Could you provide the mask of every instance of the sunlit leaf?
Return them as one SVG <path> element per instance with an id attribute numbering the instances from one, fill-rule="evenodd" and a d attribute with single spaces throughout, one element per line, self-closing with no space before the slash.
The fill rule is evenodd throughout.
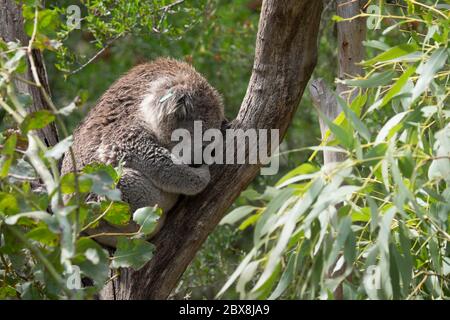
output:
<path id="1" fill-rule="evenodd" d="M 229 224 L 233 224 L 249 215 L 252 212 L 258 209 L 257 207 L 251 206 L 243 206 L 235 209 L 228 214 L 221 220 L 220 225 Z"/>
<path id="2" fill-rule="evenodd" d="M 382 86 L 387 84 L 390 83 L 395 75 L 395 72 L 391 70 L 380 73 L 376 73 L 372 74 L 369 78 L 365 79 L 345 80 L 344 83 L 349 86 L 354 86 L 364 88 L 370 88 Z"/>
<path id="3" fill-rule="evenodd" d="M 382 62 L 390 60 L 404 56 L 413 52 L 417 50 L 417 45 L 411 44 L 400 44 L 402 45 L 395 46 L 373 58 L 364 62 L 367 65 L 371 65 L 378 62 Z"/>
<path id="4" fill-rule="evenodd" d="M 416 71 L 420 75 L 414 88 L 412 94 L 412 99 L 413 101 L 421 95 L 426 89 L 430 83 L 433 79 L 436 73 L 444 66 L 446 61 L 448 57 L 447 48 L 440 48 L 433 53 L 425 64 L 421 64 Z"/>
<path id="5" fill-rule="evenodd" d="M 140 225 L 141 229 L 140 229 L 142 233 L 146 234 L 151 234 L 155 229 L 157 225 L 159 219 L 162 213 L 162 209 L 155 207 L 143 207 L 145 208 L 140 208 L 136 210 L 133 214 L 133 221 Z"/>
<path id="6" fill-rule="evenodd" d="M 38 129 L 44 128 L 55 120 L 55 116 L 49 111 L 45 110 L 41 110 L 28 114 L 23 121 L 20 126 L 23 133 L 26 134 L 28 131 Z"/>

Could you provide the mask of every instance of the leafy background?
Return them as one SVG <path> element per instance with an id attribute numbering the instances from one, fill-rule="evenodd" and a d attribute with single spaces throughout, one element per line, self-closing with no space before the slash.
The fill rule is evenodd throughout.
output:
<path id="1" fill-rule="evenodd" d="M 278 176 L 259 176 L 238 198 L 229 213 L 208 239 L 173 293 L 172 298 L 210 299 L 215 298 L 312 298 L 333 299 L 333 291 L 340 285 L 345 299 L 444 299 L 449 297 L 450 256 L 449 217 L 450 136 L 448 101 L 449 90 L 448 1 L 368 1 L 381 7 L 380 29 L 369 30 L 366 43 L 365 77 L 345 81 L 358 96 L 353 101 L 339 100 L 343 113 L 330 125 L 334 138 L 321 144 L 318 116 L 306 91 L 281 148 L 281 168 Z M 162 56 L 169 56 L 190 62 L 223 94 L 228 118 L 235 115 L 245 94 L 252 67 L 259 11 L 259 1 L 240 0 L 148 1 L 58 1 L 38 6 L 36 46 L 44 51 L 53 101 L 59 112 L 28 114 L 29 97 L 19 94 L 14 86 L 14 75 L 23 74 L 25 52 L 15 44 L 2 44 L 0 87 L 3 99 L 0 128 L 2 132 L 0 210 L 0 298 L 92 298 L 109 276 L 107 267 L 139 267 L 151 257 L 153 248 L 140 238 L 151 231 L 160 212 L 149 207 L 132 216 L 115 189 L 121 169 L 98 165 L 87 167 L 79 177 L 72 174 L 60 177 L 55 167 L 62 154 L 70 145 L 70 136 L 51 151 L 40 145 L 33 132 L 55 120 L 70 133 L 105 90 L 122 74 L 136 64 Z M 312 78 L 323 78 L 332 90 L 336 86 L 337 62 L 336 18 L 332 3 L 324 12 L 319 40 L 319 59 Z M 133 219 L 143 227 L 137 235 L 122 238 L 113 259 L 91 239 L 79 236 L 79 232 L 95 224 L 101 217 L 119 225 Z M 334 147 L 346 154 L 347 160 L 336 167 L 324 166 L 320 150 Z M 83 290 L 72 290 L 65 285 L 76 267 L 94 283 Z M 73 3 L 80 6 L 83 19 L 79 30 L 68 28 L 66 8 Z M 35 17 L 35 1 L 25 1 L 24 12 L 27 33 L 32 34 Z M 100 196 L 100 203 L 78 201 L 88 192 Z M 49 175 L 46 185 L 36 192 L 35 178 Z M 62 206 L 62 195 L 78 194 Z M 45 212 L 51 206 L 53 217 Z"/>

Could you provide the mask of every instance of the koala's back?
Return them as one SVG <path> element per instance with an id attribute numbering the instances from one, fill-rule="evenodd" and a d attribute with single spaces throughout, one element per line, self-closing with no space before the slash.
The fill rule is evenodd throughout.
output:
<path id="1" fill-rule="evenodd" d="M 89 163 L 100 162 L 116 165 L 119 160 L 115 151 L 119 144 L 133 141 L 133 135 L 142 135 L 142 131 L 146 129 L 138 109 L 143 97 L 148 91 L 151 83 L 160 79 L 189 79 L 190 85 L 202 88 L 209 87 L 205 79 L 192 68 L 189 64 L 168 58 L 161 58 L 152 62 L 139 65 L 133 68 L 113 84 L 101 97 L 95 107 L 91 109 L 86 117 L 74 131 L 74 141 L 73 148 L 78 170 Z M 62 172 L 66 173 L 72 170 L 73 166 L 70 157 L 65 156 L 63 161 Z"/>

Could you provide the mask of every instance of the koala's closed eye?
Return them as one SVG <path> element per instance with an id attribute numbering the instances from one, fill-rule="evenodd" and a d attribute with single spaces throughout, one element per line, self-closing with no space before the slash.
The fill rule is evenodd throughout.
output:
<path id="1" fill-rule="evenodd" d="M 175 111 L 174 113 L 179 120 L 186 120 L 188 119 L 192 109 L 189 100 L 184 96 L 180 98 L 179 98 L 176 104 Z"/>

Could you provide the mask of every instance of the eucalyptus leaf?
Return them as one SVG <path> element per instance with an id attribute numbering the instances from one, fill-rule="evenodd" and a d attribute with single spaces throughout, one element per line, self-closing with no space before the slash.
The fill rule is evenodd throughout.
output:
<path id="1" fill-rule="evenodd" d="M 447 60 L 448 56 L 448 52 L 446 48 L 440 48 L 434 52 L 426 63 L 419 66 L 416 73 L 420 74 L 419 78 L 417 81 L 412 93 L 412 99 L 413 101 L 419 97 L 427 88 L 435 76 L 438 71 L 444 66 Z"/>
<path id="2" fill-rule="evenodd" d="M 233 224 L 249 215 L 251 213 L 258 209 L 257 207 L 251 206 L 243 206 L 235 209 L 228 214 L 221 220 L 220 225 L 229 224 Z"/>
<path id="3" fill-rule="evenodd" d="M 159 219 L 162 214 L 162 209 L 155 207 L 143 207 L 145 208 L 140 208 L 136 210 L 133 214 L 133 221 L 140 225 L 141 229 L 139 230 L 146 235 L 151 234 L 155 229 L 157 225 Z"/>
<path id="4" fill-rule="evenodd" d="M 118 237 L 116 250 L 112 259 L 112 268 L 127 268 L 129 267 L 138 270 L 144 266 L 153 256 L 154 249 L 155 249 L 154 245 L 144 240 L 140 239 L 129 239 L 125 237 Z"/>

